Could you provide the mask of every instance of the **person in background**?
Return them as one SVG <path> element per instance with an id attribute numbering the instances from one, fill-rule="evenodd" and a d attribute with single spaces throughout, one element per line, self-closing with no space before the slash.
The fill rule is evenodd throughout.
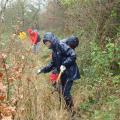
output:
<path id="1" fill-rule="evenodd" d="M 28 33 L 29 37 L 32 47 L 32 52 L 34 53 L 38 53 L 40 48 L 40 43 L 41 39 L 39 34 L 37 30 L 33 30 L 30 28 L 29 30 L 28 28 Z"/>

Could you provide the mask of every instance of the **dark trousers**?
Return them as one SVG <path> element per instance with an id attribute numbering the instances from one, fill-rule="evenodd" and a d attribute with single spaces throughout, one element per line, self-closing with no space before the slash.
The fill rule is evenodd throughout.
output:
<path id="1" fill-rule="evenodd" d="M 71 94 L 71 90 L 73 83 L 73 81 L 67 80 L 61 80 L 62 92 L 65 102 L 66 102 L 66 106 L 68 110 L 72 108 L 73 104 L 73 102 Z"/>

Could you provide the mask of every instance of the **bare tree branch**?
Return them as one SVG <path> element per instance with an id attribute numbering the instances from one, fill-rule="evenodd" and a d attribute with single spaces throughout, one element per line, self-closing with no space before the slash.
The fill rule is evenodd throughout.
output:
<path id="1" fill-rule="evenodd" d="M 7 5 L 7 4 L 9 1 L 10 0 L 6 0 L 4 4 L 4 1 L 1 1 L 1 7 L 0 16 L 1 22 L 4 22 L 4 13 L 6 9 Z"/>

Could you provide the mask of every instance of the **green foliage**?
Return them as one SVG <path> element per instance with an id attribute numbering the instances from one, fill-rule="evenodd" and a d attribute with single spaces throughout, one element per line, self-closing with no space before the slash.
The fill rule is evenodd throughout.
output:
<path id="1" fill-rule="evenodd" d="M 65 7 L 73 5 L 77 0 L 62 0 L 60 1 L 62 5 L 67 6 Z"/>
<path id="2" fill-rule="evenodd" d="M 120 84 L 120 75 L 118 75 L 114 77 L 112 82 L 115 84 Z"/>
<path id="3" fill-rule="evenodd" d="M 104 101 L 104 104 L 101 108 L 101 110 L 95 110 L 95 111 L 92 117 L 93 120 L 113 120 L 117 119 L 116 115 L 117 117 L 117 111 L 116 113 L 118 106 L 119 108 L 119 105 L 120 101 L 118 97 L 114 96 L 111 96 L 107 97 L 106 101 Z"/>
<path id="4" fill-rule="evenodd" d="M 96 110 L 94 113 L 94 118 L 93 116 L 94 120 L 101 120 L 99 119 L 104 120 L 114 120 L 114 115 L 110 114 L 110 112 L 106 112 L 108 111 L 104 112 Z"/>
<path id="5" fill-rule="evenodd" d="M 84 110 L 85 111 L 90 111 L 90 108 L 95 104 L 96 104 L 97 101 L 93 100 L 89 100 L 88 102 L 83 103 L 80 105 L 80 109 Z"/>
<path id="6" fill-rule="evenodd" d="M 79 3 L 84 4 L 82 3 L 86 4 L 92 2 L 88 0 L 83 0 L 85 1 L 81 0 L 60 0 L 60 2 L 63 6 L 70 7 L 76 4 L 77 3 Z"/>
<path id="7" fill-rule="evenodd" d="M 115 10 L 112 10 L 111 13 L 111 17 L 116 17 L 117 15 L 117 14 Z"/>
<path id="8" fill-rule="evenodd" d="M 98 45 L 97 43 L 92 43 L 91 46 L 91 56 L 93 69 L 95 69 L 95 74 L 100 74 L 98 75 L 102 74 L 105 74 L 109 72 L 111 65 L 114 60 L 116 60 L 117 64 L 119 64 L 119 61 L 118 60 L 120 57 L 119 53 L 120 49 L 119 45 L 115 44 L 111 42 L 110 42 L 106 45 L 106 49 L 104 51 L 102 50 L 101 49 Z"/>

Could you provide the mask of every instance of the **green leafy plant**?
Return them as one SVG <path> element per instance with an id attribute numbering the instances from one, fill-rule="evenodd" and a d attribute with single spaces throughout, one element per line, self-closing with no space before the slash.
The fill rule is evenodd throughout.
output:
<path id="1" fill-rule="evenodd" d="M 118 69 L 119 67 L 119 60 L 120 54 L 119 56 L 120 47 L 118 45 L 111 42 L 109 42 L 106 46 L 105 50 L 103 51 L 101 50 L 97 43 L 91 43 L 91 57 L 93 70 L 94 68 L 96 72 L 95 73 L 95 74 L 99 74 L 99 75 L 101 74 L 110 73 L 110 68 L 111 66 L 114 62 L 115 61 L 117 65 L 118 63 Z"/>

